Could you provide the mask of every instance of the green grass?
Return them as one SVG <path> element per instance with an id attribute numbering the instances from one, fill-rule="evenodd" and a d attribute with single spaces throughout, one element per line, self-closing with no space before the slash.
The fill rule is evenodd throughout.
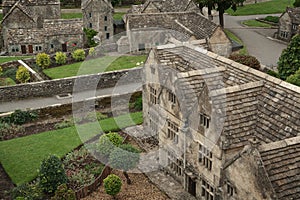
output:
<path id="1" fill-rule="evenodd" d="M 119 57 L 113 56 L 107 56 L 82 62 L 75 63 L 70 65 L 66 65 L 54 68 L 47 69 L 43 70 L 44 73 L 51 78 L 54 79 L 69 77 L 75 76 L 78 75 L 93 74 L 103 72 L 125 69 L 133 68 L 136 67 L 136 63 L 139 62 L 144 61 L 146 60 L 146 56 L 142 55 L 144 56 L 123 56 Z"/>
<path id="2" fill-rule="evenodd" d="M 239 49 L 239 54 L 245 55 L 249 55 L 248 54 L 246 47 L 243 43 L 243 41 L 231 32 L 229 30 L 225 29 L 224 30 L 224 31 L 226 34 L 230 39 L 235 41 L 241 45 L 243 45 L 243 47 L 240 51 Z"/>
<path id="3" fill-rule="evenodd" d="M 61 16 L 62 19 L 71 19 L 78 18 L 82 18 L 82 13 L 62 13 Z"/>
<path id="4" fill-rule="evenodd" d="M 0 78 L 0 86 L 7 86 L 16 85 L 15 81 L 10 78 Z"/>
<path id="5" fill-rule="evenodd" d="M 115 12 L 113 16 L 114 20 L 122 20 L 123 18 L 122 19 L 123 15 L 127 14 L 126 13 L 118 12 L 116 14 Z"/>
<path id="6" fill-rule="evenodd" d="M 31 58 L 33 56 L 0 56 L 0 64 L 11 61 L 14 61 L 27 58 Z"/>
<path id="7" fill-rule="evenodd" d="M 294 0 L 271 0 L 271 1 L 253 4 L 245 5 L 242 7 L 237 7 L 237 10 L 234 12 L 231 8 L 225 11 L 230 15 L 237 16 L 248 15 L 265 14 L 269 14 L 280 13 L 284 12 L 287 6 L 292 6 L 292 5 L 294 2 Z"/>
<path id="8" fill-rule="evenodd" d="M 75 127 L 71 127 L 63 129 L 45 132 L 20 138 L 0 142 L 0 161 L 13 182 L 18 185 L 31 181 L 37 176 L 40 164 L 43 159 L 50 154 L 55 154 L 60 157 L 64 156 L 78 146 L 84 141 L 98 134 L 99 134 L 99 123 L 89 123 Z M 125 127 L 137 124 L 141 124 L 143 121 L 142 113 L 140 112 L 130 114 L 132 121 L 129 120 L 129 115 L 124 115 L 114 118 L 119 122 L 118 126 L 113 118 L 104 119 L 100 121 L 101 128 L 104 132 L 115 131 Z M 77 130 L 86 134 L 78 136 Z"/>
<path id="9" fill-rule="evenodd" d="M 265 23 L 255 20 L 245 20 L 247 21 L 243 21 L 242 24 L 243 24 L 250 27 L 258 27 L 271 28 L 272 26 L 272 25 Z"/>

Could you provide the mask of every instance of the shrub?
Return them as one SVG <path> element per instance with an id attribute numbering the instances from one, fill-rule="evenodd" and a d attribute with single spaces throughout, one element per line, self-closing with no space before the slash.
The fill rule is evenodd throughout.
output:
<path id="1" fill-rule="evenodd" d="M 266 18 L 265 16 L 265 21 L 276 23 L 279 23 L 279 17 L 277 16 L 267 16 Z"/>
<path id="2" fill-rule="evenodd" d="M 96 55 L 96 52 L 94 47 L 93 47 L 89 49 L 89 51 L 88 55 L 92 57 Z"/>
<path id="3" fill-rule="evenodd" d="M 0 78 L 3 74 L 3 70 L 1 66 L 0 67 Z"/>
<path id="4" fill-rule="evenodd" d="M 287 82 L 288 82 L 295 85 L 300 86 L 300 68 L 295 74 L 290 76 L 287 78 Z"/>
<path id="5" fill-rule="evenodd" d="M 56 52 L 56 54 L 55 58 L 56 64 L 61 65 L 65 64 L 67 59 L 67 57 L 65 53 L 61 52 Z"/>
<path id="6" fill-rule="evenodd" d="M 62 129 L 67 128 L 73 126 L 74 126 L 74 120 L 72 119 L 65 119 L 64 121 L 56 124 L 54 126 L 55 129 Z"/>
<path id="7" fill-rule="evenodd" d="M 40 184 L 41 188 L 47 193 L 54 193 L 59 185 L 67 183 L 67 177 L 61 161 L 57 156 L 53 155 L 52 155 L 42 161 L 39 172 Z"/>
<path id="8" fill-rule="evenodd" d="M 38 118 L 38 115 L 34 112 L 18 110 L 16 110 L 10 115 L 6 117 L 1 118 L 0 121 L 0 122 L 4 123 L 13 124 L 21 125 L 26 123 L 29 122 L 33 121 L 33 120 Z"/>
<path id="9" fill-rule="evenodd" d="M 268 74 L 276 78 L 280 78 L 279 74 L 276 72 L 272 70 L 268 70 L 267 73 Z"/>
<path id="10" fill-rule="evenodd" d="M 11 195 L 13 199 L 32 200 L 38 200 L 43 199 L 43 193 L 41 189 L 38 184 L 30 184 L 26 183 L 14 188 L 11 193 Z"/>
<path id="11" fill-rule="evenodd" d="M 93 40 L 94 36 L 95 36 L 99 33 L 98 32 L 92 29 L 86 28 L 84 28 L 84 31 L 88 42 L 88 46 L 91 47 L 95 47 L 97 45 L 95 41 Z"/>
<path id="12" fill-rule="evenodd" d="M 13 124 L 4 123 L 0 122 L 0 141 L 1 141 L 5 139 L 13 137 L 16 133 L 17 134 L 24 132 L 24 128 L 21 126 Z"/>
<path id="13" fill-rule="evenodd" d="M 294 4 L 292 5 L 295 7 L 300 7 L 300 0 L 295 0 Z"/>
<path id="14" fill-rule="evenodd" d="M 255 69 L 260 69 L 260 63 L 255 57 L 247 55 L 246 55 L 233 54 L 229 56 L 229 59 L 231 59 L 241 64 L 243 64 Z"/>
<path id="15" fill-rule="evenodd" d="M 3 76 L 6 77 L 8 77 L 15 81 L 16 81 L 16 73 L 17 69 L 15 68 L 11 68 L 9 69 L 8 69 L 3 72 Z"/>
<path id="16" fill-rule="evenodd" d="M 283 50 L 278 62 L 278 71 L 281 79 L 286 80 L 287 77 L 296 73 L 296 72 L 300 67 L 300 36 L 299 34 L 295 36 L 294 36 L 291 41 L 287 48 Z"/>
<path id="17" fill-rule="evenodd" d="M 51 63 L 50 58 L 50 56 L 48 54 L 44 53 L 39 53 L 36 57 L 36 64 L 40 67 L 44 68 L 42 69 L 49 67 Z"/>
<path id="18" fill-rule="evenodd" d="M 103 182 L 104 182 L 104 184 L 105 192 L 110 195 L 114 197 L 120 192 L 122 184 L 121 179 L 117 176 L 113 174 L 110 175 L 106 178 L 105 178 Z"/>
<path id="19" fill-rule="evenodd" d="M 142 110 L 143 108 L 143 102 L 142 97 L 138 97 L 135 101 L 134 104 L 134 108 L 137 110 Z"/>
<path id="20" fill-rule="evenodd" d="M 63 184 L 59 186 L 58 187 L 55 193 L 55 195 L 50 199 L 53 200 L 76 200 L 75 192 L 71 189 L 68 189 L 67 185 L 65 184 Z"/>
<path id="21" fill-rule="evenodd" d="M 19 66 L 17 71 L 16 74 L 16 80 L 17 80 L 22 83 L 25 83 L 29 81 L 30 79 L 30 74 L 28 69 L 23 66 Z"/>
<path id="22" fill-rule="evenodd" d="M 115 147 L 117 147 L 122 144 L 123 138 L 117 133 L 109 133 L 105 135 L 102 135 L 99 140 L 98 149 L 102 155 L 107 156 L 112 152 Z"/>
<path id="23" fill-rule="evenodd" d="M 76 61 L 83 61 L 85 58 L 85 53 L 83 49 L 79 49 L 75 50 L 72 54 L 72 58 Z"/>

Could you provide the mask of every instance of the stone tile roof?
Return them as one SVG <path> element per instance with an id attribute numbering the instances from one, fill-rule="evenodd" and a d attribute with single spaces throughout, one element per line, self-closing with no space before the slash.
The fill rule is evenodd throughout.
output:
<path id="1" fill-rule="evenodd" d="M 82 0 L 81 4 L 81 8 L 84 9 L 91 3 L 95 0 Z M 111 5 L 110 1 L 106 0 L 98 0 L 96 1 L 101 1 L 106 4 L 110 7 L 112 8 L 110 9 L 113 9 L 112 4 Z"/>
<path id="2" fill-rule="evenodd" d="M 259 150 L 264 167 L 278 199 L 285 200 L 300 199 L 300 136 L 292 138 L 260 146 Z"/>
<path id="3" fill-rule="evenodd" d="M 286 11 L 292 20 L 292 23 L 300 24 L 300 7 L 293 8 L 287 7 Z"/>
<path id="4" fill-rule="evenodd" d="M 223 129 L 224 143 L 223 148 L 227 149 L 243 147 L 251 137 L 255 137 L 262 144 L 278 141 L 288 138 L 295 137 L 300 133 L 300 87 L 295 86 L 243 65 L 237 63 L 231 60 L 207 51 L 203 49 L 186 44 L 178 45 L 173 44 L 159 47 L 154 51 L 160 64 L 168 66 L 178 70 L 178 78 L 184 78 L 185 83 L 181 83 L 183 88 L 186 86 L 184 93 L 187 99 L 197 98 L 198 95 L 193 94 L 201 89 L 201 81 L 205 80 L 207 85 L 210 87 L 211 97 L 216 110 L 222 107 L 222 103 L 225 103 L 226 116 Z M 214 83 L 212 78 L 204 78 L 205 70 L 210 70 L 209 77 L 214 77 L 213 74 L 218 74 L 219 81 L 223 80 L 223 89 L 222 84 Z M 221 74 L 217 69 L 223 69 Z M 195 99 L 190 102 L 195 102 Z"/>
<path id="5" fill-rule="evenodd" d="M 193 36 L 197 39 L 206 39 L 212 36 L 212 35 L 217 29 L 218 25 L 209 20 L 201 14 L 194 12 L 178 12 L 171 13 L 156 13 L 134 14 L 128 14 L 126 19 L 129 24 L 129 30 L 135 30 L 147 28 L 154 28 L 158 29 L 161 28 L 166 29 L 170 29 L 186 35 Z"/>

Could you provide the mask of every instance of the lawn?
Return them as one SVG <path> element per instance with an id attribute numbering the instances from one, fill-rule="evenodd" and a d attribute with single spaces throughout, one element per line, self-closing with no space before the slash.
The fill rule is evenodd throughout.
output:
<path id="1" fill-rule="evenodd" d="M 99 134 L 99 123 L 89 123 L 76 127 L 72 127 L 51 131 L 20 138 L 0 142 L 0 161 L 6 171 L 14 183 L 18 185 L 31 181 L 37 176 L 40 164 L 43 159 L 50 154 L 55 154 L 61 157 L 65 155 L 81 144 L 85 140 Z M 128 120 L 129 115 L 123 115 L 115 118 L 119 122 L 118 126 L 113 118 L 104 119 L 100 121 L 101 128 L 104 132 L 115 131 L 119 130 L 119 129 L 137 124 L 141 124 L 143 120 L 141 112 L 131 113 L 131 118 L 133 121 Z M 85 130 L 87 134 L 79 137 L 76 128 L 81 132 Z"/>
<path id="2" fill-rule="evenodd" d="M 75 76 L 79 75 L 92 74 L 103 72 L 125 69 L 133 68 L 136 67 L 136 63 L 141 62 L 146 60 L 146 56 L 142 55 L 143 56 L 123 56 L 119 57 L 115 56 L 107 56 L 82 62 L 75 63 L 70 65 L 66 65 L 54 68 L 47 69 L 43 70 L 44 73 L 51 78 L 54 79 L 69 77 Z"/>
<path id="3" fill-rule="evenodd" d="M 243 24 L 250 27 L 258 27 L 271 28 L 272 26 L 272 25 L 265 23 L 255 20 L 245 20 L 247 21 L 243 21 L 242 24 Z"/>
<path id="4" fill-rule="evenodd" d="M 78 18 L 82 18 L 82 13 L 62 13 L 61 16 L 62 19 L 71 19 Z"/>
<path id="5" fill-rule="evenodd" d="M 122 19 L 123 15 L 127 14 L 126 13 L 118 12 L 116 14 L 115 12 L 113 16 L 114 20 L 122 20 L 123 18 Z"/>
<path id="6" fill-rule="evenodd" d="M 0 56 L 0 64 L 11 61 L 20 60 L 21 59 L 30 58 L 33 56 Z"/>
<path id="7" fill-rule="evenodd" d="M 243 45 L 243 47 L 240 51 L 239 49 L 239 54 L 246 55 L 248 54 L 246 47 L 243 43 L 242 40 L 235 35 L 233 33 L 226 29 L 224 29 L 224 31 L 228 37 L 232 40 L 236 41 L 238 44 Z"/>
<path id="8" fill-rule="evenodd" d="M 238 7 L 236 11 L 234 12 L 231 8 L 225 11 L 230 15 L 236 16 L 247 15 L 266 14 L 282 13 L 286 8 L 288 6 L 292 6 L 292 5 L 294 2 L 294 0 L 271 0 L 271 1 L 253 4 L 245 5 L 242 7 Z"/>

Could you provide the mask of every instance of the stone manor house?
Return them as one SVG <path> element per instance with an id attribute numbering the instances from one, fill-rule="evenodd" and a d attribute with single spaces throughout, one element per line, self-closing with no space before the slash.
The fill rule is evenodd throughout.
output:
<path id="1" fill-rule="evenodd" d="M 113 9 L 109 0 L 83 0 L 82 3 L 83 19 L 61 19 L 60 0 L 5 0 L 2 5 L 3 7 L 3 16 L 1 32 L 1 46 L 2 52 L 6 52 L 10 55 L 29 55 L 41 52 L 53 53 L 59 51 L 68 52 L 66 51 L 71 51 L 75 48 L 80 48 L 84 47 L 85 40 L 83 28 L 91 28 L 97 31 L 100 41 L 107 39 L 113 35 Z"/>
<path id="2" fill-rule="evenodd" d="M 293 200 L 300 199 L 300 88 L 256 70 L 240 64 L 199 47 L 184 43 L 160 45 L 151 51 L 144 67 L 143 105 L 144 111 L 144 130 L 149 131 L 151 135 L 157 135 L 159 140 L 159 162 L 164 171 L 170 174 L 192 195 L 198 199 L 209 200 L 244 200 Z"/>

